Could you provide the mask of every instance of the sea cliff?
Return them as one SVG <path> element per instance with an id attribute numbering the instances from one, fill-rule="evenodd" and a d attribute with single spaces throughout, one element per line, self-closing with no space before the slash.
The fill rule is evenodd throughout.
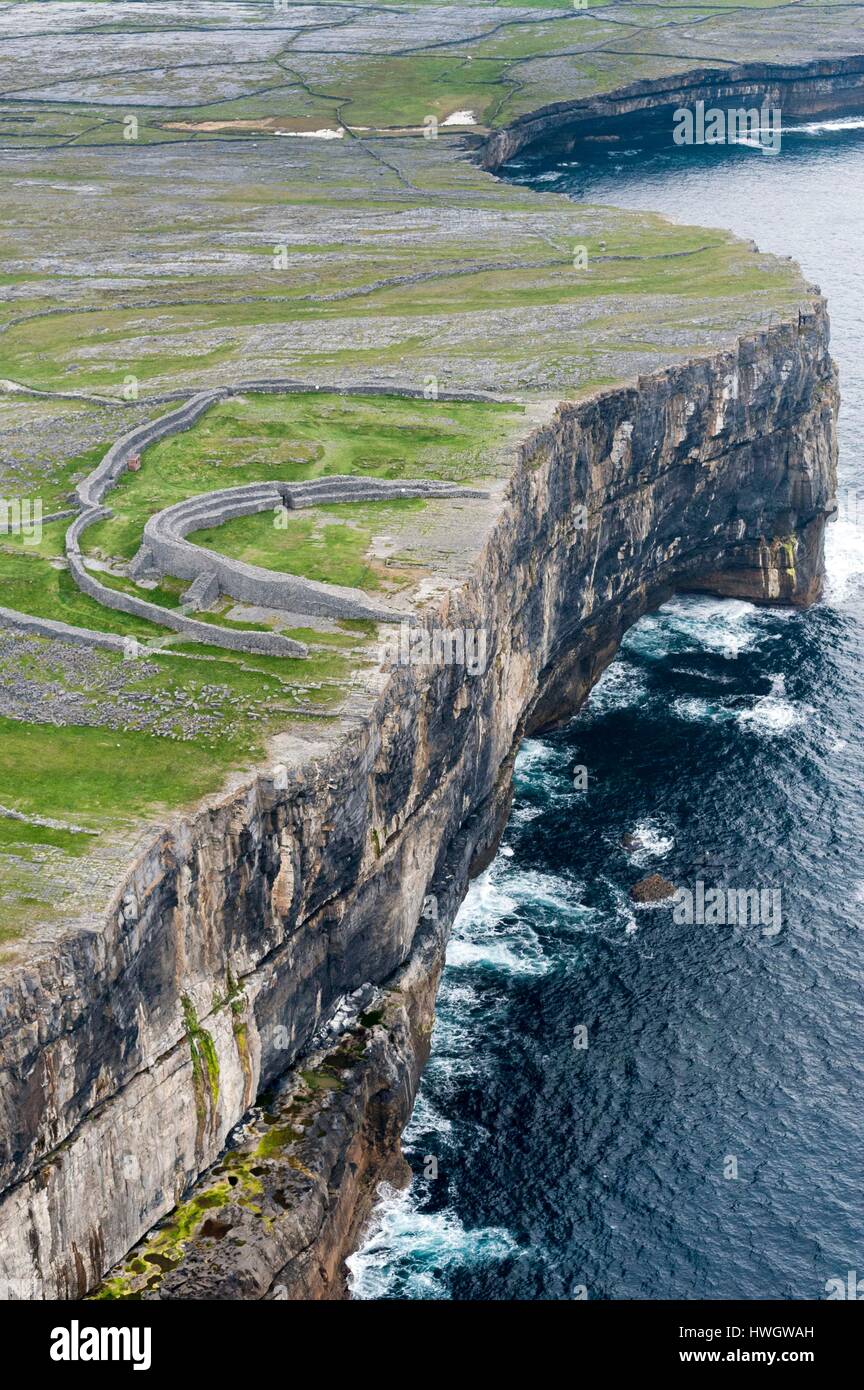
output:
<path id="1" fill-rule="evenodd" d="M 6 853 L 14 922 L 0 937 L 0 1299 L 341 1297 L 345 1266 L 382 1177 L 404 1178 L 399 1141 L 427 1054 L 448 931 L 471 877 L 489 863 L 508 815 L 512 766 L 521 739 L 578 711 L 631 624 L 675 591 L 698 590 L 770 604 L 808 605 L 819 597 L 824 526 L 834 507 L 838 389 L 824 299 L 789 265 L 727 236 L 509 187 L 488 174 L 537 139 L 564 144 L 696 101 L 780 106 L 785 120 L 860 109 L 864 72 L 854 10 L 761 5 L 694 18 L 682 7 L 560 9 L 362 5 L 300 16 L 215 2 L 206 23 L 168 6 L 150 27 L 141 5 L 105 27 L 101 5 L 60 7 L 53 29 L 3 35 L 14 105 L 1 138 L 17 236 L 0 380 L 13 487 L 45 490 L 48 516 L 67 517 L 68 492 L 132 426 L 148 432 L 168 402 L 290 376 L 298 392 L 368 391 L 447 403 L 459 392 L 513 406 L 525 422 L 506 471 L 470 515 L 464 555 L 425 572 L 416 606 L 419 627 L 484 633 L 483 669 L 381 661 L 327 721 L 295 703 L 254 775 L 232 750 L 207 785 L 223 788 L 189 808 L 180 792 L 136 806 L 105 848 L 104 825 L 80 831 L 98 841 L 91 857 L 46 858 L 53 901 L 26 892 L 43 861 Z M 48 540 L 21 584 L 18 555 L 2 554 L 3 575 L 35 622 L 78 622 L 80 597 Z M 66 726 L 48 696 L 70 708 L 53 644 L 50 692 L 36 706 L 27 682 L 6 723 L 34 763 Z M 23 780 L 8 756 L 2 802 L 34 838 L 76 836 L 74 804 L 62 821 L 14 808 Z M 214 758 L 190 715 L 181 676 L 178 757 Z M 113 710 L 92 793 L 100 805 L 117 761 Z M 167 48 L 195 44 L 196 63 L 175 67 Z M 166 737 L 160 721 L 136 745 L 143 757 Z M 74 692 L 85 679 L 62 648 Z"/>
<path id="2" fill-rule="evenodd" d="M 425 623 L 486 630 L 489 658 L 483 674 L 469 676 L 461 666 L 397 666 L 384 672 L 371 716 L 318 758 L 263 776 L 167 827 L 119 886 L 104 932 L 80 933 L 52 958 L 20 966 L 4 995 L 3 1073 L 0 1250 L 4 1278 L 36 1297 L 80 1298 L 115 1264 L 105 1291 L 118 1297 L 140 1288 L 150 1297 L 308 1297 L 342 1292 L 342 1263 L 370 1206 L 377 1178 L 399 1171 L 398 1141 L 426 1054 L 446 933 L 471 875 L 489 861 L 508 812 L 512 763 L 522 735 L 554 725 L 579 707 L 632 622 L 677 589 L 699 589 L 771 603 L 810 603 L 819 593 L 823 532 L 835 489 L 837 386 L 824 303 L 814 291 L 808 308 L 737 345 L 548 412 L 524 440 L 498 511 L 481 540 L 472 576 Z M 225 1140 L 259 1095 L 299 1060 L 300 1070 L 286 1096 L 297 1122 L 218 1169 Z M 320 1029 L 337 1005 L 366 985 L 374 996 L 348 1024 L 346 1046 L 320 1044 Z M 154 1261 L 127 1251 L 182 1199 L 185 1223 Z"/>

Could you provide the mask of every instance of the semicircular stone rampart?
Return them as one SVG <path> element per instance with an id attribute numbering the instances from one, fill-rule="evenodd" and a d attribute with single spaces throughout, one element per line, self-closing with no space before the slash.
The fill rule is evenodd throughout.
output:
<path id="1" fill-rule="evenodd" d="M 392 622 L 406 619 L 406 614 L 370 600 L 361 590 L 316 581 L 252 565 L 202 547 L 186 539 L 190 532 L 215 527 L 238 517 L 281 508 L 290 510 L 337 502 L 362 502 L 408 498 L 486 497 L 485 492 L 430 480 L 385 480 L 365 477 L 336 475 L 301 483 L 271 482 L 254 483 L 198 495 L 171 506 L 149 518 L 144 529 L 142 545 L 129 570 L 134 578 L 167 574 L 194 582 L 204 575 L 211 576 L 221 592 L 247 604 L 306 614 L 339 618 L 362 618 Z"/>

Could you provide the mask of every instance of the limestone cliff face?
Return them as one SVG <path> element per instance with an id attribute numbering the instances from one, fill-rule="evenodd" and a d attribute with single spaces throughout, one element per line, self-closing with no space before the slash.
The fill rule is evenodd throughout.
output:
<path id="1" fill-rule="evenodd" d="M 554 140 L 567 149 L 586 134 L 602 129 L 606 133 L 647 113 L 669 113 L 671 131 L 671 113 L 679 106 L 691 106 L 701 99 L 712 106 L 759 107 L 764 103 L 781 111 L 784 125 L 816 116 L 838 116 L 846 113 L 859 114 L 864 96 L 864 60 L 859 56 L 788 65 L 755 62 L 719 68 L 694 67 L 678 75 L 638 81 L 609 93 L 577 101 L 555 103 L 532 112 L 494 133 L 483 145 L 480 161 L 486 169 L 497 169 L 521 149 L 543 138 L 548 148 Z"/>
<path id="2" fill-rule="evenodd" d="M 824 304 L 817 296 L 801 315 L 712 358 L 696 359 L 579 404 L 563 404 L 524 443 L 505 499 L 470 580 L 424 619 L 434 626 L 485 628 L 489 655 L 485 673 L 468 677 L 463 666 L 396 667 L 383 682 L 370 720 L 286 778 L 264 776 L 167 830 L 132 868 L 101 931 L 77 934 L 50 957 L 20 966 L 0 1003 L 0 1282 L 22 1297 L 75 1298 L 94 1286 L 215 1159 L 256 1094 L 300 1055 L 337 1000 L 367 982 L 393 985 L 397 1019 L 390 1030 L 372 1029 L 370 1058 L 326 1143 L 315 1192 L 288 1234 L 284 1209 L 272 1206 L 274 1240 L 260 1239 L 245 1284 L 229 1286 L 246 1297 L 317 1295 L 339 1289 L 338 1269 L 371 1199 L 375 1178 L 393 1164 L 426 1050 L 446 931 L 472 873 L 489 860 L 507 814 L 512 760 L 522 734 L 554 724 L 578 708 L 633 620 L 677 589 L 701 588 L 770 603 L 808 603 L 818 596 L 823 527 L 834 495 L 837 391 Z M 161 1296 L 198 1296 L 203 1285 L 179 1272 Z M 420 913 L 430 892 L 440 907 L 434 931 Z"/>

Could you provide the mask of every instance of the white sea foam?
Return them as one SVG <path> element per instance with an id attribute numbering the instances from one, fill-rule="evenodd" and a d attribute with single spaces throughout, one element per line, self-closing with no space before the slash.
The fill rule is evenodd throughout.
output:
<path id="1" fill-rule="evenodd" d="M 432 1069 L 438 1062 L 447 1063 L 467 1057 L 471 1059 L 472 1067 L 482 1059 L 477 1054 L 479 1036 L 478 1018 L 471 1012 L 452 1005 L 445 984 L 439 997 L 435 1023 L 435 1054 L 429 1064 Z"/>
<path id="2" fill-rule="evenodd" d="M 726 685 L 733 683 L 734 677 L 711 671 L 701 671 L 697 669 L 688 667 L 672 667 L 671 673 L 717 684 Z"/>
<path id="3" fill-rule="evenodd" d="M 523 740 L 516 758 L 514 770 L 514 782 L 517 790 L 542 794 L 542 808 L 546 809 L 554 802 L 573 795 L 573 788 L 566 768 L 562 763 L 559 750 L 551 743 L 529 738 Z M 532 819 L 535 812 L 524 815 L 521 819 Z"/>
<path id="4" fill-rule="evenodd" d="M 850 520 L 839 518 L 827 527 L 825 541 L 826 593 L 829 602 L 840 605 L 851 596 L 864 574 L 864 529 Z"/>
<path id="5" fill-rule="evenodd" d="M 646 699 L 647 691 L 644 675 L 640 669 L 620 654 L 601 676 L 590 695 L 589 708 L 592 713 L 599 714 L 643 703 Z"/>
<path id="6" fill-rule="evenodd" d="M 635 842 L 628 846 L 628 854 L 639 864 L 651 859 L 665 857 L 674 848 L 674 837 L 664 833 L 657 821 L 649 819 L 638 823 L 631 833 Z"/>
<path id="7" fill-rule="evenodd" d="M 802 722 L 801 714 L 789 702 L 777 700 L 770 696 L 763 697 L 750 709 L 739 712 L 738 721 L 743 724 L 750 724 L 768 734 L 779 734 Z"/>
<path id="8" fill-rule="evenodd" d="M 699 697 L 681 697 L 673 701 L 672 708 L 677 717 L 693 722 L 721 722 L 731 717 L 731 713 L 721 706 Z"/>
<path id="9" fill-rule="evenodd" d="M 864 118 L 853 116 L 820 121 L 810 122 L 787 128 L 786 134 L 798 132 L 810 134 L 816 134 L 827 131 L 864 129 Z"/>
<path id="10" fill-rule="evenodd" d="M 488 939 L 451 939 L 447 946 L 446 962 L 449 967 L 466 967 L 479 966 L 515 975 L 542 975 L 550 968 L 541 951 L 535 934 L 528 928 L 522 931 L 518 941 Z"/>
<path id="11" fill-rule="evenodd" d="M 441 1299 L 449 1297 L 445 1276 L 456 1267 L 504 1259 L 518 1248 L 507 1229 L 490 1227 L 468 1230 L 451 1210 L 429 1214 L 420 1211 L 412 1187 L 400 1192 L 383 1183 L 379 1190 L 381 1200 L 376 1208 L 366 1238 L 358 1251 L 347 1259 L 350 1293 L 353 1298 L 365 1300 L 393 1296 L 415 1299 Z"/>
<path id="12" fill-rule="evenodd" d="M 586 910 L 580 901 L 582 885 L 561 875 L 514 867 L 509 861 L 499 856 L 488 869 L 472 883 L 454 924 L 454 930 L 472 931 L 478 927 L 498 926 L 503 917 L 517 913 L 521 910 L 548 910 L 560 915 L 583 915 Z"/>
<path id="13" fill-rule="evenodd" d="M 760 634 L 759 614 L 755 606 L 742 600 L 718 599 L 702 596 L 685 595 L 673 598 L 659 608 L 657 612 L 642 618 L 624 638 L 623 648 L 647 657 L 659 658 L 677 652 L 703 649 L 733 659 L 753 646 Z"/>
<path id="14" fill-rule="evenodd" d="M 457 983 L 445 975 L 443 980 L 439 997 L 443 1003 L 445 1000 L 448 1008 L 470 1009 L 477 1005 L 481 1002 L 481 996 L 471 983 L 461 980 Z"/>
<path id="15" fill-rule="evenodd" d="M 471 883 L 454 922 L 454 932 L 466 933 L 474 928 L 495 925 L 504 917 L 514 913 L 518 906 L 517 900 L 504 891 L 497 880 L 503 876 L 496 860 L 493 865 Z"/>
<path id="16" fill-rule="evenodd" d="M 804 713 L 786 699 L 785 680 L 782 675 L 772 675 L 770 693 L 758 699 L 751 708 L 740 711 L 737 715 L 738 723 L 748 724 L 769 735 L 782 734 L 792 727 L 803 722 Z"/>
<path id="17" fill-rule="evenodd" d="M 468 109 L 457 111 L 452 113 L 442 122 L 442 126 L 451 126 L 458 125 L 463 126 L 476 124 L 476 117 L 473 110 Z"/>
<path id="18" fill-rule="evenodd" d="M 404 1136 L 407 1143 L 412 1143 L 421 1137 L 431 1133 L 446 1136 L 452 1132 L 452 1122 L 437 1110 L 427 1096 L 425 1091 L 422 1087 L 418 1092 L 413 1112 Z"/>
<path id="19" fill-rule="evenodd" d="M 520 905 L 533 909 L 547 910 L 562 916 L 574 915 L 583 916 L 586 910 L 580 900 L 582 885 L 556 874 L 548 874 L 533 870 L 513 871 L 508 864 L 507 869 L 506 888 Z"/>
<path id="20" fill-rule="evenodd" d="M 520 745 L 516 758 L 514 770 L 516 775 L 522 778 L 529 778 L 533 773 L 545 770 L 556 761 L 556 749 L 549 743 L 539 739 L 525 738 Z"/>
<path id="21" fill-rule="evenodd" d="M 582 886 L 559 875 L 515 868 L 510 858 L 498 856 L 491 866 L 472 883 L 456 918 L 446 955 L 447 965 L 455 967 L 479 966 L 515 975 L 538 975 L 546 973 L 550 967 L 535 930 L 527 918 L 548 915 L 581 927 L 591 921 L 594 914 L 580 902 Z"/>
<path id="22" fill-rule="evenodd" d="M 454 922 L 453 933 L 447 947 L 446 962 L 449 967 L 466 967 L 479 966 L 509 974 L 535 975 L 545 973 L 548 967 L 535 932 L 528 924 L 517 919 L 519 900 L 496 881 L 501 872 L 499 859 L 473 882 Z"/>
<path id="23" fill-rule="evenodd" d="M 638 929 L 638 924 L 635 910 L 636 906 L 620 884 L 601 874 L 601 882 L 609 892 L 613 900 L 613 910 L 614 914 L 611 918 L 607 917 L 606 924 L 611 930 L 612 937 L 617 936 L 623 927 L 624 935 L 634 935 Z"/>

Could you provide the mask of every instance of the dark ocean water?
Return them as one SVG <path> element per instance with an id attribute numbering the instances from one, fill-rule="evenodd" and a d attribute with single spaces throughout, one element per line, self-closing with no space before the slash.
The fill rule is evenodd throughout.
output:
<path id="1" fill-rule="evenodd" d="M 600 202 L 659 210 L 679 220 L 732 228 L 765 249 L 793 255 L 828 295 L 842 380 L 841 519 L 829 529 L 827 598 L 807 613 L 758 610 L 744 602 L 678 598 L 637 624 L 581 714 L 559 734 L 525 743 L 518 759 L 515 807 L 497 860 L 469 892 L 449 946 L 431 1058 L 405 1142 L 415 1179 L 407 1193 L 384 1193 L 365 1245 L 352 1260 L 354 1296 L 404 1299 L 573 1298 L 583 1286 L 589 1299 L 820 1298 L 828 1279 L 864 1269 L 864 928 L 864 887 L 861 728 L 864 721 L 864 275 L 860 226 L 864 195 L 864 119 L 787 132 L 777 158 L 740 148 L 674 149 L 633 140 L 560 165 L 524 157 L 506 172 L 513 179 Z M 679 883 L 782 889 L 782 930 L 773 936 L 753 927 L 675 925 L 668 909 L 635 908 L 627 895 L 632 882 L 654 870 Z M 573 790 L 572 769 L 589 768 L 588 791 Z M 621 847 L 626 835 L 638 837 L 635 854 Z"/>

